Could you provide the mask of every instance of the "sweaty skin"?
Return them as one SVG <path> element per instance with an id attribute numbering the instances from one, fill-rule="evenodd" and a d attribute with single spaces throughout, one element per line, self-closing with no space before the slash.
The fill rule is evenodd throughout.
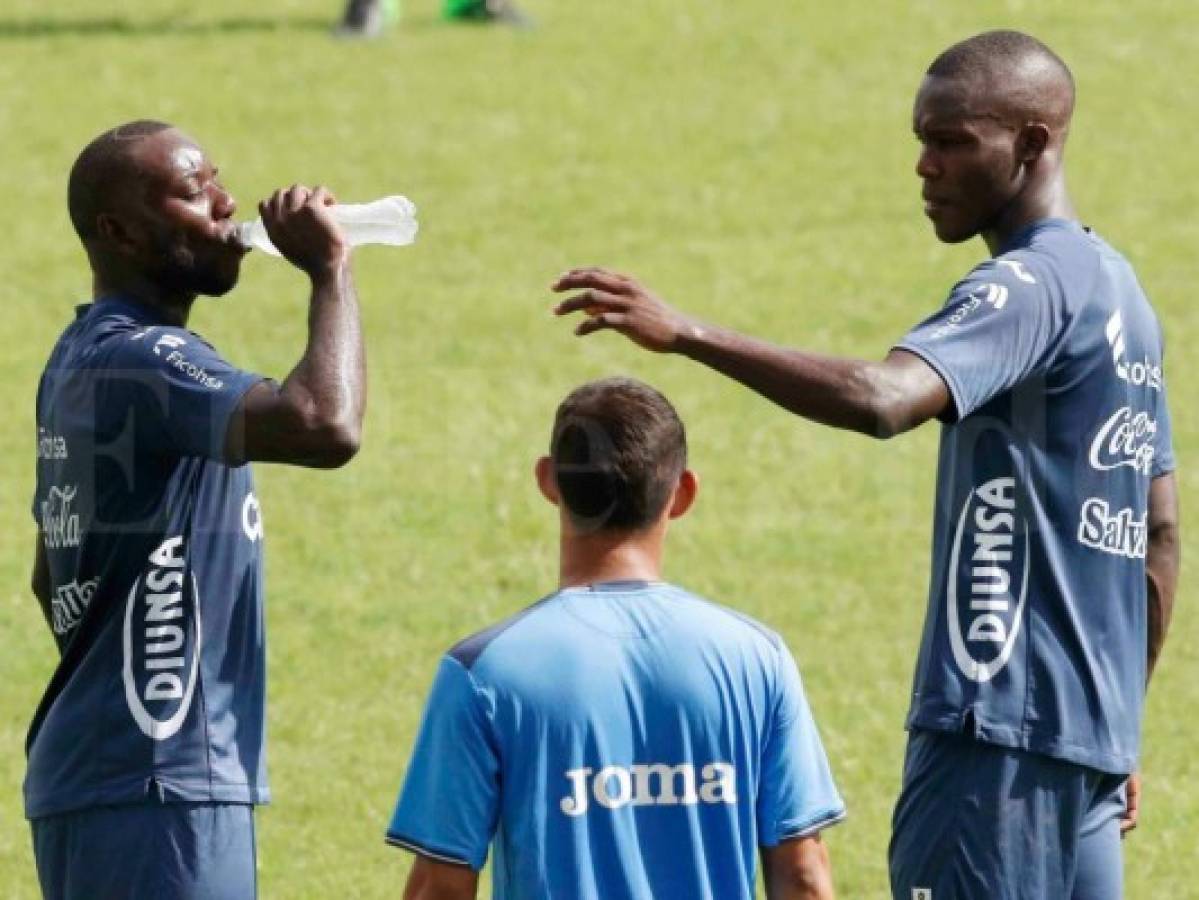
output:
<path id="1" fill-rule="evenodd" d="M 310 279 L 309 334 L 304 354 L 281 385 L 263 381 L 249 391 L 233 416 L 226 437 L 226 459 L 235 464 L 257 460 L 315 467 L 334 467 L 346 463 L 358 450 L 366 397 L 365 356 L 347 241 L 327 209 L 336 200 L 328 190 L 297 185 L 276 192 L 258 207 L 270 237 L 285 258 Z M 185 326 L 197 295 L 223 295 L 235 286 L 246 249 L 236 239 L 234 200 L 217 179 L 218 171 L 194 140 L 172 127 L 138 139 L 129 148 L 132 189 L 115 193 L 112 209 L 97 216 L 97 237 L 84 242 L 93 268 L 96 298 L 115 294 L 159 310 L 170 323 Z"/>
<path id="2" fill-rule="evenodd" d="M 957 243 L 981 234 L 992 252 L 1030 223 L 1046 217 L 1076 218 L 1066 191 L 1062 156 L 1074 95 L 1068 74 L 1031 57 L 1002 72 L 960 79 L 926 76 L 917 92 L 912 125 L 922 148 L 915 169 L 922 181 L 925 209 L 940 240 Z M 558 316 L 581 310 L 588 316 L 575 330 L 580 336 L 612 328 L 649 350 L 684 354 L 750 387 L 794 413 L 825 424 L 886 439 L 948 412 L 949 396 L 940 377 L 925 362 L 904 351 L 892 351 L 881 363 L 835 358 L 776 346 L 698 321 L 677 312 L 629 276 L 595 267 L 570 270 L 553 283 L 556 292 L 580 291 L 554 308 Z"/>
<path id="3" fill-rule="evenodd" d="M 228 429 L 226 453 L 232 461 L 256 460 L 319 467 L 343 466 L 358 450 L 366 400 L 366 363 L 357 299 L 349 263 L 350 249 L 327 209 L 335 200 L 324 188 L 295 187 L 277 192 L 258 207 L 268 234 L 281 254 L 309 276 L 311 283 L 308 342 L 303 356 L 280 386 L 262 381 L 246 394 Z"/>
<path id="4" fill-rule="evenodd" d="M 1041 55 L 1030 54 L 956 77 L 925 76 L 918 90 L 913 109 L 913 130 L 921 148 L 915 169 L 921 181 L 924 210 L 940 240 L 956 244 L 980 235 L 992 254 L 1031 223 L 1047 218 L 1077 219 L 1066 188 L 1063 154 L 1075 97 L 1069 71 Z M 734 379 L 786 409 L 811 421 L 886 439 L 916 427 L 933 418 L 953 419 L 955 410 L 942 378 L 918 356 L 894 349 L 880 362 L 826 356 L 805 350 L 785 348 L 698 320 L 674 309 L 631 276 L 598 266 L 568 270 L 553 283 L 552 291 L 572 294 L 553 308 L 556 315 L 585 314 L 574 330 L 578 337 L 612 329 L 649 351 L 681 354 Z M 1148 521 L 1160 523 L 1152 533 L 1147 563 L 1150 604 L 1149 657 L 1151 667 L 1157 660 L 1168 627 L 1179 566 L 1177 508 L 1173 474 L 1156 479 L 1150 491 Z M 1126 832 L 1136 826 L 1141 783 L 1135 774 L 1129 781 L 1127 813 L 1121 827 Z"/>
<path id="5" fill-rule="evenodd" d="M 121 184 L 92 186 L 83 200 L 96 214 L 83 223 L 83 242 L 93 274 L 93 298 L 119 296 L 156 310 L 169 324 L 185 326 L 198 295 L 222 296 L 236 285 L 246 250 L 236 239 L 234 199 L 218 180 L 219 171 L 195 141 L 174 127 L 166 127 L 135 138 L 123 136 L 120 127 L 106 136 L 121 164 L 115 168 Z M 259 206 L 268 233 L 285 258 L 310 278 L 308 343 L 301 358 L 281 385 L 262 381 L 244 395 L 226 433 L 225 456 L 231 465 L 257 460 L 313 467 L 333 467 L 345 464 L 358 452 L 366 399 L 365 356 L 347 241 L 327 208 L 336 201 L 327 189 L 296 185 L 277 191 Z M 39 532 L 31 579 L 32 590 L 49 622 L 49 581 L 45 545 Z"/>
<path id="6" fill-rule="evenodd" d="M 83 241 L 93 270 L 93 296 L 97 299 L 116 294 L 158 311 L 173 325 L 185 326 L 194 300 L 201 294 L 218 296 L 228 292 L 236 284 L 245 250 L 234 240 L 235 201 L 217 179 L 218 171 L 191 138 L 171 127 L 133 141 L 125 150 L 128 173 L 124 190 L 111 191 L 93 226 L 96 235 Z"/>

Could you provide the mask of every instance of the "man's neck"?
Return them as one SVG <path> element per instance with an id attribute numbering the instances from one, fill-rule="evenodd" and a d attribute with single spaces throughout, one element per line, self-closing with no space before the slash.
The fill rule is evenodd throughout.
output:
<path id="1" fill-rule="evenodd" d="M 98 300 L 108 297 L 117 297 L 137 304 L 151 310 L 167 324 L 180 327 L 186 326 L 192 305 L 197 295 L 193 294 L 173 295 L 164 292 L 158 287 L 141 278 L 131 278 L 123 279 L 103 278 L 97 274 L 93 280 L 93 299 Z"/>
<path id="2" fill-rule="evenodd" d="M 560 546 L 560 588 L 575 587 L 613 581 L 660 581 L 662 548 L 661 534 L 650 533 L 632 536 L 627 535 L 617 536 L 603 534 L 584 536 L 562 534 Z"/>
<path id="3" fill-rule="evenodd" d="M 1037 190 L 1018 195 L 1000 215 L 992 226 L 983 230 L 981 234 L 992 256 L 998 255 L 1013 238 L 1038 221 L 1055 218 L 1077 221 L 1077 215 L 1067 192 L 1064 177 L 1060 175 Z"/>

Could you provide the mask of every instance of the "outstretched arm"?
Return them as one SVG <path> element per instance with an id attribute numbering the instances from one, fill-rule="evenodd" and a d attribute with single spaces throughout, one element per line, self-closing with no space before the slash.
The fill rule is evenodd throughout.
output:
<path id="1" fill-rule="evenodd" d="M 768 900 L 834 900 L 831 865 L 826 845 L 822 841 L 819 834 L 780 842 L 776 847 L 761 849 L 763 874 Z"/>
<path id="2" fill-rule="evenodd" d="M 580 336 L 607 329 L 619 331 L 647 350 L 682 354 L 742 383 L 795 414 L 820 423 L 880 438 L 895 436 L 947 411 L 951 406 L 949 392 L 940 376 L 921 357 L 896 349 L 880 362 L 826 356 L 777 346 L 694 320 L 672 309 L 633 278 L 596 267 L 569 271 L 552 286 L 556 292 L 579 291 L 555 307 L 558 316 L 581 310 L 588 316 L 575 329 Z"/>
<path id="3" fill-rule="evenodd" d="M 404 894 L 404 900 L 475 900 L 479 875 L 469 867 L 437 862 L 422 856 L 417 856 L 409 875 Z"/>
<path id="4" fill-rule="evenodd" d="M 365 357 L 357 299 L 350 267 L 350 250 L 340 229 L 326 208 L 335 202 L 329 191 L 296 186 L 277 192 L 259 208 L 271 241 L 292 264 L 306 273 L 311 281 L 307 346 L 300 360 L 281 385 L 262 381 L 247 392 L 233 416 L 226 435 L 226 458 L 235 463 L 257 460 L 313 467 L 336 467 L 349 462 L 359 447 L 366 397 Z"/>

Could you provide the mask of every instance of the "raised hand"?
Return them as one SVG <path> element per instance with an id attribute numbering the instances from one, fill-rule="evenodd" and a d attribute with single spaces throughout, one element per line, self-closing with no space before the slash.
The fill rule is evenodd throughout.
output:
<path id="1" fill-rule="evenodd" d="M 331 192 L 321 186 L 311 189 L 303 185 L 294 185 L 290 188 L 277 190 L 266 200 L 259 204 L 259 211 L 268 234 L 273 244 L 288 261 L 314 278 L 333 271 L 349 260 L 350 246 L 341 229 L 329 211 L 336 201 Z"/>
<path id="2" fill-rule="evenodd" d="M 580 292 L 556 305 L 554 312 L 560 316 L 582 310 L 587 317 L 575 327 L 575 333 L 580 336 L 607 329 L 618 331 L 642 347 L 655 352 L 674 352 L 678 350 L 681 338 L 697 326 L 694 321 L 676 311 L 630 276 L 597 267 L 572 269 L 559 277 L 552 287 L 554 292 Z"/>

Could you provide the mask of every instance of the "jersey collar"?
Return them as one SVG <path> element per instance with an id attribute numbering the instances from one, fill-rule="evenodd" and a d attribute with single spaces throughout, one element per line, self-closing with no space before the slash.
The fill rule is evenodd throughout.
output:
<path id="1" fill-rule="evenodd" d="M 108 295 L 95 298 L 91 303 L 76 306 L 77 317 L 81 318 L 88 315 L 107 316 L 125 316 L 141 324 L 162 325 L 169 324 L 166 318 L 155 309 L 119 295 Z"/>
<path id="2" fill-rule="evenodd" d="M 1031 223 L 1009 238 L 993 256 L 997 257 L 1017 249 L 1028 246 L 1036 235 L 1043 231 L 1059 228 L 1070 230 L 1082 230 L 1081 224 L 1073 220 L 1061 218 L 1045 218 Z"/>

